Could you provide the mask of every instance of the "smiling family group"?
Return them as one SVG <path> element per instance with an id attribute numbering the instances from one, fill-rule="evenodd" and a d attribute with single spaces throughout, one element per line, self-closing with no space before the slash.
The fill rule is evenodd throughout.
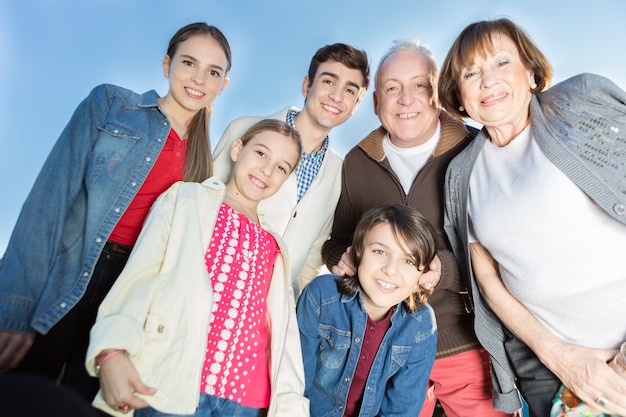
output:
<path id="1" fill-rule="evenodd" d="M 626 270 L 622 256 L 626 241 L 626 92 L 601 75 L 581 74 L 551 87 L 552 66 L 524 30 L 508 18 L 471 23 L 460 32 L 440 67 L 429 50 L 416 41 L 396 40 L 380 60 L 374 77 L 373 106 L 381 124 L 341 158 L 330 148 L 329 131 L 350 119 L 369 87 L 370 69 L 366 52 L 339 42 L 318 49 L 302 82 L 303 108 L 289 106 L 268 117 L 240 117 L 229 124 L 212 153 L 208 134 L 211 105 L 228 85 L 232 51 L 222 31 L 201 21 L 179 29 L 170 40 L 162 65 L 170 88 L 163 98 L 153 90 L 140 94 L 108 83 L 95 87 L 76 110 L 52 150 L 24 204 L 0 267 L 0 407 L 13 415 L 31 415 L 240 416 L 432 416 L 438 401 L 448 417 L 521 416 L 524 401 L 531 416 L 626 415 L 626 379 L 610 362 L 626 338 Z M 24 390 L 45 401 L 19 401 Z M 483 127 L 478 130 L 464 123 L 468 117 Z M 44 376 L 50 385 L 34 383 Z M 320 275 L 324 265 L 333 273 Z"/>

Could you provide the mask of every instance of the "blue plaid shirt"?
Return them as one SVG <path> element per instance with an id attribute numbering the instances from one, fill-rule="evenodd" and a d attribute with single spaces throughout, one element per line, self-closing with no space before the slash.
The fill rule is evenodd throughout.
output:
<path id="1" fill-rule="evenodd" d="M 329 139 L 327 135 L 320 150 L 314 151 L 307 155 L 303 150 L 301 155 L 301 159 L 295 170 L 296 178 L 297 176 L 298 194 L 298 203 L 302 197 L 306 192 L 317 175 L 321 166 L 326 152 L 329 146 Z M 296 128 L 293 120 L 300 112 L 291 109 L 287 114 L 286 121 L 291 127 Z"/>

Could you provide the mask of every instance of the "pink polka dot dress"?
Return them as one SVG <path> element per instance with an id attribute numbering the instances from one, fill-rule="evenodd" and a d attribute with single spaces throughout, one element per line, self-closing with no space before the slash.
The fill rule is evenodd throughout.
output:
<path id="1" fill-rule="evenodd" d="M 234 401 L 249 407 L 264 408 L 269 406 L 270 393 L 269 370 L 269 326 L 267 315 L 266 300 L 274 265 L 279 249 L 275 238 L 260 225 L 253 222 L 224 203 L 219 210 L 211 242 L 205 257 L 206 264 L 212 283 L 214 298 L 212 314 L 207 341 L 207 348 L 200 388 L 201 392 Z"/>

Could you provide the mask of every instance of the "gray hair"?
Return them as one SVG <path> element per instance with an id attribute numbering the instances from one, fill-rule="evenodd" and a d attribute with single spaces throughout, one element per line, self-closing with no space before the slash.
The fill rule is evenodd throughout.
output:
<path id="1" fill-rule="evenodd" d="M 401 40 L 394 40 L 391 45 L 383 55 L 379 61 L 375 76 L 375 88 L 378 88 L 380 80 L 380 71 L 385 62 L 394 54 L 403 51 L 415 51 L 421 53 L 428 61 L 430 68 L 429 76 L 433 91 L 433 97 L 437 103 L 438 101 L 436 96 L 439 70 L 439 66 L 431 51 L 421 43 L 419 39 L 405 39 Z"/>

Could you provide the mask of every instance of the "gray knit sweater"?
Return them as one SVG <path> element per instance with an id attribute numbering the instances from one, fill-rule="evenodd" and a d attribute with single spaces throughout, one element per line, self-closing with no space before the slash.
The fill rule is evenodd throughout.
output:
<path id="1" fill-rule="evenodd" d="M 555 85 L 547 91 L 533 96 L 530 105 L 531 127 L 535 140 L 547 158 L 610 215 L 626 225 L 626 93 L 608 79 L 594 74 L 581 74 Z M 450 163 L 446 176 L 446 209 L 445 228 L 460 265 L 466 265 L 460 269 L 471 291 L 475 310 L 475 329 L 478 339 L 491 355 L 494 387 L 494 407 L 511 413 L 522 406 L 515 382 L 515 375 L 504 350 L 504 340 L 503 325 L 480 295 L 469 264 L 468 225 L 468 204 L 469 182 L 473 166 L 484 144 L 490 138 L 484 128 L 471 144 Z"/>

